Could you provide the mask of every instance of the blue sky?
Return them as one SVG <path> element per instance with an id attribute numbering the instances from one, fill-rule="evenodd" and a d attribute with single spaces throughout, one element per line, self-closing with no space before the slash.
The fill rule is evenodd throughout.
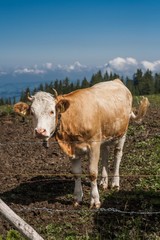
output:
<path id="1" fill-rule="evenodd" d="M 152 61 L 160 60 L 160 0 L 0 0 L 0 68 L 7 66 L 17 66 L 37 64 L 42 64 L 47 62 L 51 62 L 57 64 L 70 64 L 78 60 L 81 64 L 93 65 L 100 65 L 114 58 L 119 57 L 125 58 L 130 57 L 137 59 L 139 61 L 145 60 Z"/>

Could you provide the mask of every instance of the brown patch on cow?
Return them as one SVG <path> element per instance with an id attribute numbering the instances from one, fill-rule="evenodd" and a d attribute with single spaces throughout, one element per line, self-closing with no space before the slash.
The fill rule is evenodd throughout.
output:
<path id="1" fill-rule="evenodd" d="M 66 134 L 61 134 L 57 133 L 56 136 L 56 140 L 57 140 L 59 145 L 64 152 L 66 154 L 70 157 L 73 158 L 75 157 L 75 153 L 74 149 L 72 145 L 68 140 L 67 136 L 64 135 Z"/>
<path id="2" fill-rule="evenodd" d="M 91 172 L 89 176 L 89 178 L 92 182 L 93 181 L 97 179 L 97 174 L 95 172 Z"/>

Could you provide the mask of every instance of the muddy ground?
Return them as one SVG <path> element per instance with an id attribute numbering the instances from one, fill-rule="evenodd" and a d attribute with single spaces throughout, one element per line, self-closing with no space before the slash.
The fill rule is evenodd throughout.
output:
<path id="1" fill-rule="evenodd" d="M 83 178 L 82 182 L 84 191 L 84 201 L 81 208 L 75 210 L 72 204 L 73 200 L 72 194 L 74 187 L 74 181 L 71 174 L 71 167 L 69 159 L 63 153 L 55 142 L 53 137 L 50 142 L 50 147 L 47 149 L 43 147 L 40 141 L 33 138 L 32 129 L 32 123 L 30 119 L 23 121 L 21 117 L 11 113 L 11 115 L 0 115 L 0 197 L 18 214 L 33 227 L 46 239 L 67 239 L 67 236 L 76 236 L 69 239 L 81 239 L 85 236 L 94 239 L 116 239 L 116 234 L 118 228 L 124 227 L 130 221 L 134 221 L 141 217 L 142 223 L 139 227 L 140 231 L 145 232 L 149 228 L 151 232 L 155 232 L 154 227 L 159 228 L 160 214 L 137 216 L 130 214 L 107 213 L 102 213 L 88 210 L 89 202 L 90 185 L 87 175 L 87 158 L 84 158 L 83 165 Z M 151 202 L 152 198 L 160 199 L 159 191 L 151 192 L 147 191 L 136 192 L 134 187 L 140 177 L 133 177 L 126 176 L 121 179 L 121 190 L 112 197 L 108 191 L 106 195 L 100 190 L 103 209 L 114 208 L 124 211 L 156 211 L 160 211 L 160 203 L 153 204 L 143 208 L 143 200 Z M 158 107 L 151 107 L 148 112 L 143 124 L 145 131 L 141 135 L 139 129 L 132 134 L 128 135 L 124 150 L 123 161 L 127 163 L 127 152 L 140 151 L 134 148 L 135 142 L 142 140 L 144 141 L 154 135 L 160 136 L 160 111 Z M 4 220 L 0 214 L 0 235 L 6 235 L 6 233 L 12 226 Z M 117 225 L 110 229 L 108 235 L 103 230 L 104 226 L 115 223 Z M 147 239 L 143 233 L 141 239 Z M 121 223 L 122 218 L 127 220 Z M 48 230 L 51 225 L 54 229 Z M 130 124 L 136 129 L 135 124 Z M 157 235 L 159 234 L 157 229 Z"/>

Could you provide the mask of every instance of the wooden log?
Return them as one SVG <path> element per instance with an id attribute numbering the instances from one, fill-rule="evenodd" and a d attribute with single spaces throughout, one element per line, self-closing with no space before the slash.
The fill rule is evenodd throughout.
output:
<path id="1" fill-rule="evenodd" d="M 0 199 L 0 212 L 4 217 L 7 220 L 21 233 L 24 237 L 30 240 L 44 240 L 35 230 L 22 219 L 11 209 Z"/>

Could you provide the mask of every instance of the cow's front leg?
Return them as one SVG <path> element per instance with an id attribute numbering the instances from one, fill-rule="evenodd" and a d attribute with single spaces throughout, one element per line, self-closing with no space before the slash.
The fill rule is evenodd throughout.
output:
<path id="1" fill-rule="evenodd" d="M 94 142 L 91 144 L 90 153 L 89 171 L 89 174 L 91 182 L 91 197 L 90 208 L 94 207 L 99 208 L 100 206 L 99 194 L 97 184 L 98 169 L 98 165 L 100 154 L 100 143 L 98 142 Z"/>
<path id="2" fill-rule="evenodd" d="M 126 137 L 126 134 L 118 140 L 115 146 L 114 155 L 114 170 L 112 182 L 112 188 L 117 188 L 115 189 L 119 190 L 119 169 L 121 160 L 123 153 L 123 148 Z"/>
<path id="3" fill-rule="evenodd" d="M 75 160 L 71 160 L 72 164 L 72 171 L 74 175 L 75 179 L 74 195 L 74 205 L 75 207 L 79 205 L 82 202 L 83 194 L 81 182 L 81 172 L 82 174 L 81 165 L 81 159 L 73 159 Z"/>

